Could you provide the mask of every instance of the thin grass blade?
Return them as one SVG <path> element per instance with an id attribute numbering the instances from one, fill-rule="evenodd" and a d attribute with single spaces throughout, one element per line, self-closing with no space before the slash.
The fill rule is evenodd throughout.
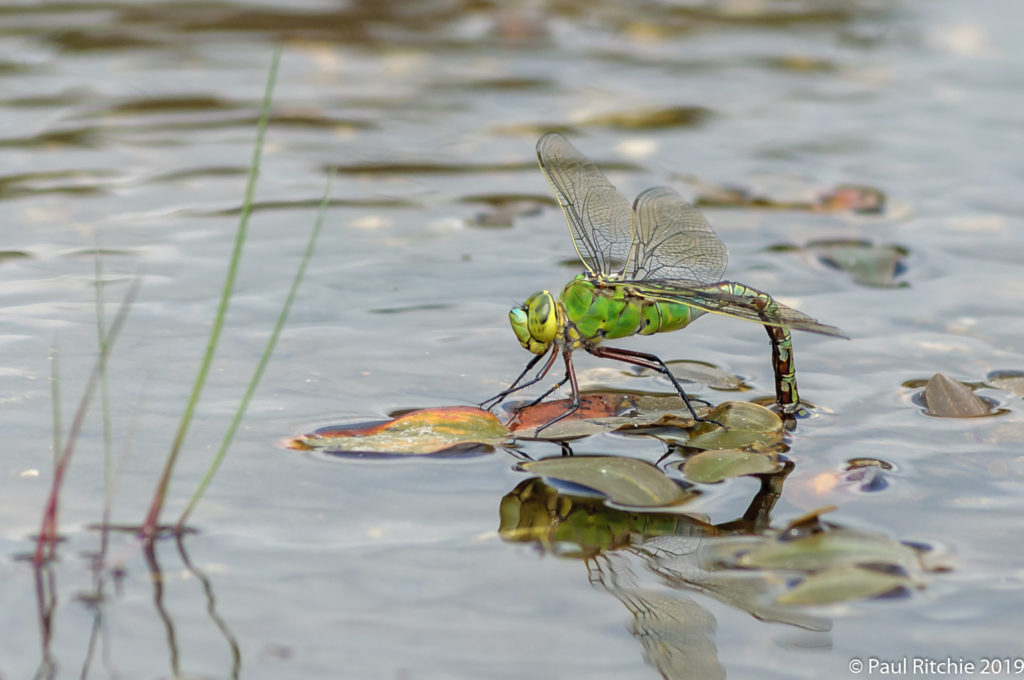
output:
<path id="1" fill-rule="evenodd" d="M 219 304 L 208 341 L 206 350 L 195 380 L 192 390 L 152 499 L 151 505 L 140 531 L 143 537 L 152 537 L 157 533 L 159 516 L 166 498 L 172 474 L 206 381 L 219 340 L 233 291 L 243 247 L 247 234 L 269 118 L 270 108 L 282 50 L 278 47 L 274 52 L 268 75 L 257 128 L 257 133 L 235 241 Z"/>
<path id="2" fill-rule="evenodd" d="M 53 444 L 53 466 L 56 467 L 62 447 L 61 433 L 62 429 L 62 420 L 60 390 L 59 355 L 59 349 L 56 336 L 50 350 L 50 378 L 52 413 Z"/>
<path id="3" fill-rule="evenodd" d="M 99 376 L 103 442 L 104 480 L 104 496 L 102 518 L 101 541 L 98 558 L 98 565 L 102 565 L 106 555 L 109 535 L 108 528 L 112 503 L 113 487 L 112 424 L 106 362 L 102 362 Z M 104 315 L 103 271 L 101 253 L 98 236 L 95 241 L 94 259 L 95 301 L 97 338 L 99 350 L 102 355 L 108 355 L 105 313 Z"/>
<path id="4" fill-rule="evenodd" d="M 277 320 L 245 392 L 220 446 L 202 480 L 178 521 L 177 528 L 179 533 L 218 470 L 237 431 L 273 352 L 286 321 L 309 262 L 312 257 L 324 220 L 330 196 L 330 186 L 333 176 L 333 171 L 329 174 L 327 186 L 312 230 L 308 242 Z"/>

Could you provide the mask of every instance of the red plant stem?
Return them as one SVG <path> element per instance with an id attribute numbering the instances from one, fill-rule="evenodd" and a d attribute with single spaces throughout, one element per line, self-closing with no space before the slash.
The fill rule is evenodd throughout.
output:
<path id="1" fill-rule="evenodd" d="M 59 494 L 76 442 L 101 376 L 105 370 L 110 350 L 127 316 L 128 311 L 136 296 L 139 288 L 139 279 L 136 277 L 120 306 L 87 381 L 84 393 L 78 405 L 65 445 L 55 468 L 49 497 L 45 507 L 33 561 L 38 566 L 46 560 L 54 558 L 57 539 L 57 518 Z M 44 549 L 49 546 L 48 554 L 44 557 Z"/>

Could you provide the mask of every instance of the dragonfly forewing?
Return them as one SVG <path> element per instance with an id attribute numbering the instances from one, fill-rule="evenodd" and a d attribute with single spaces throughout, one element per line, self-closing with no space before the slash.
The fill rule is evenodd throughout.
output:
<path id="1" fill-rule="evenodd" d="M 593 274 L 611 274 L 619 271 L 626 261 L 632 241 L 632 211 L 629 203 L 592 161 L 582 154 L 560 133 L 547 133 L 538 140 L 537 153 L 540 167 L 562 208 L 579 257 Z"/>

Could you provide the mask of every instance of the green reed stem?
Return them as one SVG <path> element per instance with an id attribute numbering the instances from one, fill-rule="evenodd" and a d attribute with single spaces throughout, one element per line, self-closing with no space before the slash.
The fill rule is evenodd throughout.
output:
<path id="1" fill-rule="evenodd" d="M 101 363 L 99 378 L 103 437 L 104 485 L 104 496 L 102 517 L 101 542 L 99 553 L 99 564 L 105 559 L 109 534 L 108 527 L 112 503 L 113 488 L 112 431 L 109 390 L 106 367 L 107 361 Z M 100 354 L 106 356 L 109 352 L 105 325 L 102 258 L 101 258 L 98 236 L 95 243 L 94 260 L 95 284 L 96 289 L 95 298 L 97 335 Z"/>
<path id="2" fill-rule="evenodd" d="M 62 422 L 60 394 L 59 351 L 56 336 L 50 350 L 50 379 L 52 410 L 53 448 L 53 467 L 56 468 L 62 448 L 61 438 Z"/>
<path id="3" fill-rule="evenodd" d="M 219 449 L 194 494 L 180 517 L 176 526 L 176 532 L 180 535 L 185 523 L 218 470 L 239 427 L 278 341 L 281 332 L 286 322 L 308 264 L 314 252 L 329 202 L 332 172 L 329 176 L 327 186 L 317 214 L 316 219 L 304 252 L 281 310 L 254 372 Z"/>
<path id="4" fill-rule="evenodd" d="M 282 50 L 277 47 L 273 56 L 264 92 L 254 148 L 238 227 L 227 275 L 223 287 L 220 301 L 202 362 L 198 371 L 193 387 L 154 494 L 151 505 L 140 531 L 143 537 L 153 537 L 158 531 L 159 516 L 166 498 L 172 474 L 207 377 L 219 340 L 233 291 L 243 247 L 246 237 L 269 117 L 271 101 Z"/>

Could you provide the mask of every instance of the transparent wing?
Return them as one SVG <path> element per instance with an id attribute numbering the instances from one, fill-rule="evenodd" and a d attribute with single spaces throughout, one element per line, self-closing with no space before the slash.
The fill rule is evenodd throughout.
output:
<path id="1" fill-rule="evenodd" d="M 621 195 L 595 164 L 582 154 L 560 133 L 547 133 L 538 140 L 537 151 L 540 166 L 562 208 L 578 254 L 592 274 L 609 274 L 621 270 L 630 251 L 632 236 L 632 211 L 626 198 Z"/>
<path id="2" fill-rule="evenodd" d="M 666 187 L 655 187 L 642 192 L 634 202 L 635 228 L 633 243 L 624 272 L 627 277 L 637 280 L 655 280 L 666 283 L 672 281 L 707 284 L 722 280 L 728 261 L 728 249 L 717 237 L 700 210 L 684 201 L 674 190 Z"/>
<path id="3" fill-rule="evenodd" d="M 709 312 L 743 319 L 771 326 L 778 326 L 838 337 L 847 337 L 836 327 L 824 324 L 801 312 L 776 301 L 767 294 L 739 283 L 721 282 L 711 285 L 684 285 L 653 283 L 649 281 L 617 281 L 618 285 L 634 286 L 645 299 L 683 304 Z"/>

